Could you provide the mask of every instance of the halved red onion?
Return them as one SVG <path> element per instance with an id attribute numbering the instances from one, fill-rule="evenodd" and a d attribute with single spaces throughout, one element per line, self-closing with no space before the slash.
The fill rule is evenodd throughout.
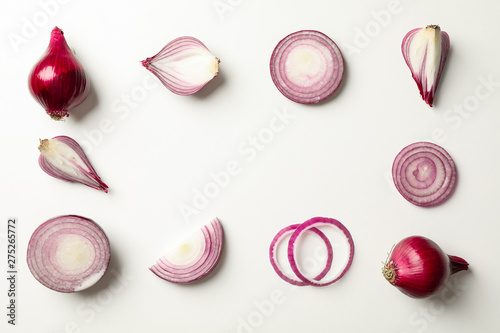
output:
<path id="1" fill-rule="evenodd" d="M 111 254 L 109 241 L 103 230 L 93 221 L 84 217 L 73 215 L 66 215 L 53 218 L 40 225 L 33 233 L 28 245 L 27 256 L 27 264 L 34 277 L 43 285 L 58 292 L 68 293 L 80 291 L 90 287 L 100 280 L 107 270 Z"/>
<path id="2" fill-rule="evenodd" d="M 344 225 L 335 219 L 322 217 L 316 217 L 299 224 L 291 225 L 280 230 L 271 243 L 269 254 L 271 263 L 277 274 L 284 280 L 294 285 L 301 286 L 309 285 L 316 286 L 327 286 L 337 281 L 344 276 L 347 271 L 351 266 L 354 254 L 354 245 L 351 234 Z M 324 267 L 320 273 L 307 273 L 301 265 L 305 262 L 302 255 L 304 244 L 304 236 L 308 231 L 312 231 L 322 239 L 326 246 L 327 252 L 327 256 Z M 282 268 L 278 263 L 277 254 L 277 247 L 291 232 L 291 235 L 288 241 L 287 252 L 287 258 L 291 268 L 296 277 L 286 274 Z M 318 228 L 328 227 L 329 231 L 327 236 L 323 231 Z M 334 255 L 333 248 L 336 248 Z M 312 274 L 312 277 L 305 276 Z"/>
<path id="3" fill-rule="evenodd" d="M 219 59 L 214 56 L 203 43 L 194 37 L 185 36 L 177 38 L 170 42 L 157 54 L 142 61 L 142 65 L 154 74 L 162 83 L 167 88 L 174 93 L 180 95 L 190 95 L 197 92 L 218 74 L 219 70 Z"/>
<path id="4" fill-rule="evenodd" d="M 416 205 L 425 207 L 438 205 L 450 196 L 455 186 L 457 174 L 455 165 L 453 160 L 446 150 L 438 145 L 428 142 L 416 142 L 404 148 L 395 158 L 392 169 L 392 175 L 396 187 L 403 197 L 410 202 Z"/>
<path id="5" fill-rule="evenodd" d="M 308 284 L 295 276 L 295 277 L 290 274 L 287 274 L 281 265 L 278 259 L 278 247 L 285 241 L 287 237 L 290 237 L 300 224 L 293 224 L 282 229 L 278 232 L 272 241 L 270 246 L 269 253 L 271 264 L 277 274 L 285 281 L 291 284 L 299 286 L 309 285 Z M 312 228 L 308 230 L 313 232 L 321 238 L 325 244 L 327 252 L 327 259 L 325 262 L 325 266 L 321 272 L 313 280 L 320 280 L 327 274 L 331 267 L 333 258 L 333 250 L 330 242 L 323 232 L 316 228 Z"/>
<path id="6" fill-rule="evenodd" d="M 280 41 L 273 51 L 270 62 L 271 77 L 278 90 L 287 98 L 295 102 L 303 104 L 313 104 L 318 103 L 330 97 L 339 87 L 343 78 L 344 68 L 343 56 L 337 45 L 327 36 L 319 31 L 309 30 L 303 30 L 292 33 Z"/>
<path id="7" fill-rule="evenodd" d="M 159 277 L 167 281 L 175 283 L 188 283 L 199 280 L 211 272 L 219 261 L 223 245 L 223 231 L 222 226 L 217 217 L 209 223 L 201 228 L 190 237 L 186 239 L 176 247 L 171 250 L 165 255 L 156 261 L 156 264 L 152 265 L 149 269 Z"/>

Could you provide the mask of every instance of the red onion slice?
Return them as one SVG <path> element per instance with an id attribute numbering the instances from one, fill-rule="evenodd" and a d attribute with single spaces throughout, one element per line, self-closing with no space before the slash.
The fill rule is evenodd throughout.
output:
<path id="1" fill-rule="evenodd" d="M 277 255 L 278 251 L 277 250 L 281 243 L 288 237 L 293 233 L 300 224 L 294 224 L 284 228 L 279 231 L 273 239 L 270 246 L 269 252 L 269 256 L 271 264 L 277 274 L 285 281 L 293 285 L 302 286 L 308 285 L 309 284 L 291 275 L 286 273 L 279 262 Z M 320 280 L 327 274 L 331 267 L 333 258 L 333 251 L 332 246 L 330 242 L 323 232 L 316 228 L 308 229 L 318 235 L 324 242 L 327 250 L 327 259 L 325 263 L 325 266 L 321 272 L 313 280 Z"/>
<path id="2" fill-rule="evenodd" d="M 175 283 L 188 283 L 199 280 L 204 277 L 213 270 L 220 258 L 223 244 L 223 231 L 222 226 L 219 220 L 216 218 L 208 224 L 199 229 L 196 233 L 186 239 L 175 248 L 159 259 L 149 269 L 159 277 L 167 281 Z"/>
<path id="3" fill-rule="evenodd" d="M 28 245 L 27 256 L 27 264 L 34 277 L 43 285 L 58 292 L 68 293 L 80 291 L 88 288 L 95 284 L 106 272 L 110 259 L 110 247 L 108 239 L 103 230 L 92 220 L 77 215 L 68 215 L 54 218 L 47 221 L 38 227 L 32 235 Z"/>
<path id="4" fill-rule="evenodd" d="M 450 196 L 454 188 L 456 181 L 456 168 L 453 160 L 446 150 L 435 144 L 427 142 L 418 142 L 405 147 L 395 158 L 392 169 L 392 175 L 396 187 L 403 197 L 410 202 L 416 205 L 426 207 L 438 205 Z"/>
<path id="5" fill-rule="evenodd" d="M 174 93 L 180 95 L 190 95 L 197 92 L 218 74 L 219 68 L 219 59 L 214 56 L 203 43 L 194 37 L 185 36 L 175 39 L 170 42 L 157 54 L 142 61 L 142 65 L 154 74 L 162 83 L 167 88 Z"/>
<path id="6" fill-rule="evenodd" d="M 321 32 L 312 30 L 303 30 L 292 33 L 280 41 L 273 51 L 270 62 L 271 77 L 278 90 L 287 98 L 295 102 L 303 104 L 313 104 L 318 103 L 330 97 L 339 87 L 343 78 L 344 66 L 342 54 L 335 42 Z"/>
<path id="7" fill-rule="evenodd" d="M 315 217 L 299 225 L 295 230 L 290 238 L 288 248 L 288 256 L 291 267 L 297 277 L 306 283 L 315 286 L 326 286 L 332 284 L 342 278 L 351 266 L 354 254 L 354 243 L 351 235 L 347 228 L 339 221 L 331 218 L 319 217 Z M 324 226 L 332 228 L 336 231 L 335 237 L 341 237 L 337 240 L 340 242 L 345 242 L 346 248 L 344 252 L 339 250 L 341 245 L 336 242 L 332 242 L 337 249 L 336 254 L 342 253 L 334 260 L 336 268 L 332 274 L 328 274 L 318 281 L 316 281 L 305 276 L 297 260 L 300 249 L 299 241 L 303 236 L 305 231 L 315 228 L 326 227 Z"/>

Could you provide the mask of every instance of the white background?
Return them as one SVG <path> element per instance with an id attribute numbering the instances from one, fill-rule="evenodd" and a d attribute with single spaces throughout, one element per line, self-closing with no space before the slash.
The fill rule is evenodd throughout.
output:
<path id="1" fill-rule="evenodd" d="M 0 278 L 1 332 L 224 332 L 497 332 L 500 265 L 496 261 L 499 249 L 500 130 L 499 1 L 370 1 L 366 0 L 332 1 L 197 0 L 187 1 L 41 1 L 1 1 L 0 14 L 1 185 L 0 266 L 6 275 L 6 222 L 9 217 L 18 217 L 18 244 L 17 326 L 6 324 L 7 280 Z M 107 275 L 91 289 L 77 294 L 62 294 L 46 289 L 31 276 L 25 261 L 26 246 L 32 232 L 45 220 L 63 214 L 77 214 L 93 219 L 104 228 L 112 244 L 112 259 Z M 325 288 L 292 288 L 274 273 L 268 259 L 268 246 L 275 233 L 286 225 L 302 222 L 317 215 L 337 218 L 351 231 L 356 247 L 353 266 L 340 282 Z M 306 106 L 291 102 L 279 93 L 270 78 L 268 64 L 274 45 L 287 34 L 302 29 L 318 29 L 333 38 L 344 54 L 346 70 L 341 89 L 332 99 L 320 105 Z M 435 240 L 447 253 L 464 257 L 470 264 L 470 271 L 457 274 L 443 294 L 427 300 L 410 299 L 384 281 L 380 268 L 393 244 L 415 233 Z M 88 100 L 63 122 L 52 121 L 30 95 L 26 84 L 29 71 L 47 47 L 51 30 L 56 25 L 64 30 L 67 41 L 75 51 L 91 79 L 92 89 Z M 428 139 L 442 145 L 456 161 L 459 179 L 454 195 L 442 205 L 427 210 L 410 204 L 397 193 L 389 176 L 394 156 L 409 143 Z M 199 38 L 221 60 L 220 75 L 195 96 L 175 96 L 141 66 L 140 61 L 157 53 L 169 41 L 184 34 Z M 225 249 L 216 271 L 200 283 L 184 286 L 171 284 L 156 277 L 147 269 L 170 245 L 207 222 L 218 215 L 225 229 Z M 451 37 L 451 50 L 433 109 L 424 104 L 400 52 L 401 40 L 408 30 L 438 23 Z M 66 134 L 81 143 L 96 170 L 111 189 L 108 194 L 77 184 L 66 183 L 47 176 L 38 166 L 38 139 Z M 212 182 L 211 174 L 220 173 L 230 161 L 238 162 L 238 173 L 217 193 L 194 208 L 195 193 Z M 249 140 L 265 133 L 276 112 L 290 114 L 290 120 L 262 148 L 251 153 Z M 197 212 L 186 218 L 180 210 L 189 206 Z"/>

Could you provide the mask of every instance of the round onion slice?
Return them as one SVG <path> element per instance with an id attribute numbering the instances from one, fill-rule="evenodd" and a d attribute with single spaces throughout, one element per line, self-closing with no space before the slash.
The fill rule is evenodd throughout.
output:
<path id="1" fill-rule="evenodd" d="M 334 41 L 321 32 L 312 30 L 303 30 L 292 33 L 280 41 L 273 51 L 270 62 L 271 77 L 278 90 L 287 98 L 295 102 L 303 104 L 313 104 L 318 103 L 330 97 L 339 87 L 343 78 L 344 68 L 342 53 Z"/>
<path id="2" fill-rule="evenodd" d="M 199 280 L 204 277 L 213 270 L 220 258 L 223 244 L 223 231 L 222 226 L 219 220 L 216 218 L 208 224 L 199 229 L 198 231 L 189 237 L 158 260 L 149 269 L 159 277 L 167 281 L 175 283 L 188 283 Z"/>
<path id="3" fill-rule="evenodd" d="M 106 271 L 110 260 L 110 247 L 108 239 L 103 230 L 93 221 L 84 217 L 73 215 L 66 215 L 53 218 L 40 225 L 33 233 L 28 245 L 27 256 L 27 264 L 32 274 L 41 284 L 55 291 L 67 293 L 80 291 L 90 287 L 100 280 Z"/>
<path id="4" fill-rule="evenodd" d="M 283 241 L 293 233 L 300 224 L 293 224 L 282 229 L 278 232 L 272 241 L 270 246 L 269 253 L 270 261 L 272 266 L 277 274 L 285 281 L 293 285 L 302 286 L 309 284 L 293 276 L 287 275 L 281 266 L 278 260 L 277 255 L 277 249 Z M 333 251 L 332 246 L 329 240 L 322 231 L 316 228 L 312 228 L 308 230 L 313 232 L 319 236 L 324 242 L 327 250 L 327 258 L 324 269 L 313 280 L 320 280 L 327 274 L 331 267 L 333 258 Z"/>
<path id="5" fill-rule="evenodd" d="M 315 286 L 327 286 L 337 281 L 344 276 L 352 264 L 354 253 L 354 245 L 352 237 L 347 228 L 339 221 L 331 218 L 319 217 L 315 217 L 299 225 L 295 230 L 289 240 L 288 251 L 288 256 L 291 268 L 298 278 L 308 284 Z M 307 278 L 304 273 L 303 273 L 297 260 L 300 249 L 299 241 L 303 236 L 305 231 L 315 228 L 324 226 L 328 227 L 332 227 L 340 232 L 338 236 L 342 237 L 347 245 L 346 258 L 333 258 L 337 261 L 343 260 L 340 264 L 338 271 L 327 275 L 319 281 Z"/>
<path id="6" fill-rule="evenodd" d="M 456 168 L 453 160 L 446 150 L 435 144 L 427 142 L 418 142 L 405 147 L 395 158 L 392 169 L 392 175 L 396 187 L 403 197 L 410 202 L 416 205 L 425 207 L 438 205 L 449 197 L 453 190 L 456 182 Z"/>

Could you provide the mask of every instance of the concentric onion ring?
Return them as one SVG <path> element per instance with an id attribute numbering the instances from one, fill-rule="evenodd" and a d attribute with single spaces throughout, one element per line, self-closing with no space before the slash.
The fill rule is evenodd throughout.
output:
<path id="1" fill-rule="evenodd" d="M 455 165 L 453 160 L 446 150 L 435 144 L 428 142 L 418 142 L 405 147 L 395 158 L 392 169 L 392 175 L 396 187 L 403 197 L 410 202 L 416 205 L 425 207 L 438 205 L 448 198 L 451 194 L 455 186 L 457 174 Z"/>
<path id="2" fill-rule="evenodd" d="M 291 225 L 280 230 L 273 240 L 270 247 L 270 260 L 273 267 L 277 274 L 285 281 L 295 285 L 302 286 L 308 285 L 315 286 L 327 286 L 337 281 L 343 277 L 350 267 L 352 263 L 354 254 L 354 245 L 351 234 L 344 225 L 337 220 L 330 218 L 320 217 L 316 217 L 299 224 Z M 325 267 L 320 274 L 311 279 L 306 277 L 299 265 L 300 258 L 299 253 L 301 250 L 300 240 L 307 231 L 312 231 L 319 235 L 327 247 L 328 255 Z M 276 252 L 276 247 L 290 232 L 292 233 L 288 242 L 287 253 L 287 257 L 293 272 L 297 276 L 298 280 L 285 274 L 279 265 L 277 265 Z M 338 251 L 336 261 L 340 262 L 339 269 L 331 272 L 331 268 L 333 259 L 332 239 L 327 237 L 319 228 L 323 227 L 334 228 L 336 233 L 336 237 L 340 237 L 346 246 L 345 256 L 341 255 L 342 251 Z M 340 244 L 334 243 L 335 246 Z"/>
<path id="3" fill-rule="evenodd" d="M 287 275 L 282 268 L 277 258 L 277 249 L 282 241 L 287 237 L 292 235 L 297 228 L 300 224 L 293 224 L 282 229 L 278 232 L 272 241 L 270 246 L 269 253 L 270 260 L 273 267 L 276 273 L 285 281 L 293 285 L 302 286 L 308 285 L 309 284 L 301 280 L 296 277 Z M 324 241 L 327 251 L 327 258 L 324 269 L 313 279 L 316 280 L 320 280 L 327 274 L 331 267 L 333 259 L 333 251 L 332 246 L 330 242 L 323 232 L 316 228 L 312 228 L 308 230 L 315 233 Z"/>
<path id="4" fill-rule="evenodd" d="M 175 283 L 188 283 L 196 281 L 204 277 L 213 270 L 220 258 L 223 244 L 223 231 L 222 226 L 219 220 L 216 218 L 208 224 L 199 229 L 195 234 L 185 240 L 162 257 L 155 262 L 157 263 L 148 268 L 159 277 L 167 281 Z"/>
<path id="5" fill-rule="evenodd" d="M 311 104 L 318 103 L 330 97 L 339 87 L 343 78 L 344 68 L 342 53 L 334 41 L 321 32 L 312 30 L 303 30 L 292 33 L 280 41 L 273 51 L 270 62 L 271 77 L 278 90 L 287 98 L 295 102 L 303 104 Z"/>
<path id="6" fill-rule="evenodd" d="M 27 264 L 32 274 L 41 284 L 55 291 L 69 293 L 84 290 L 95 284 L 106 272 L 110 259 L 110 247 L 108 239 L 103 230 L 92 220 L 77 215 L 67 215 L 50 219 L 38 227 L 32 235 L 28 245 L 27 256 Z"/>

